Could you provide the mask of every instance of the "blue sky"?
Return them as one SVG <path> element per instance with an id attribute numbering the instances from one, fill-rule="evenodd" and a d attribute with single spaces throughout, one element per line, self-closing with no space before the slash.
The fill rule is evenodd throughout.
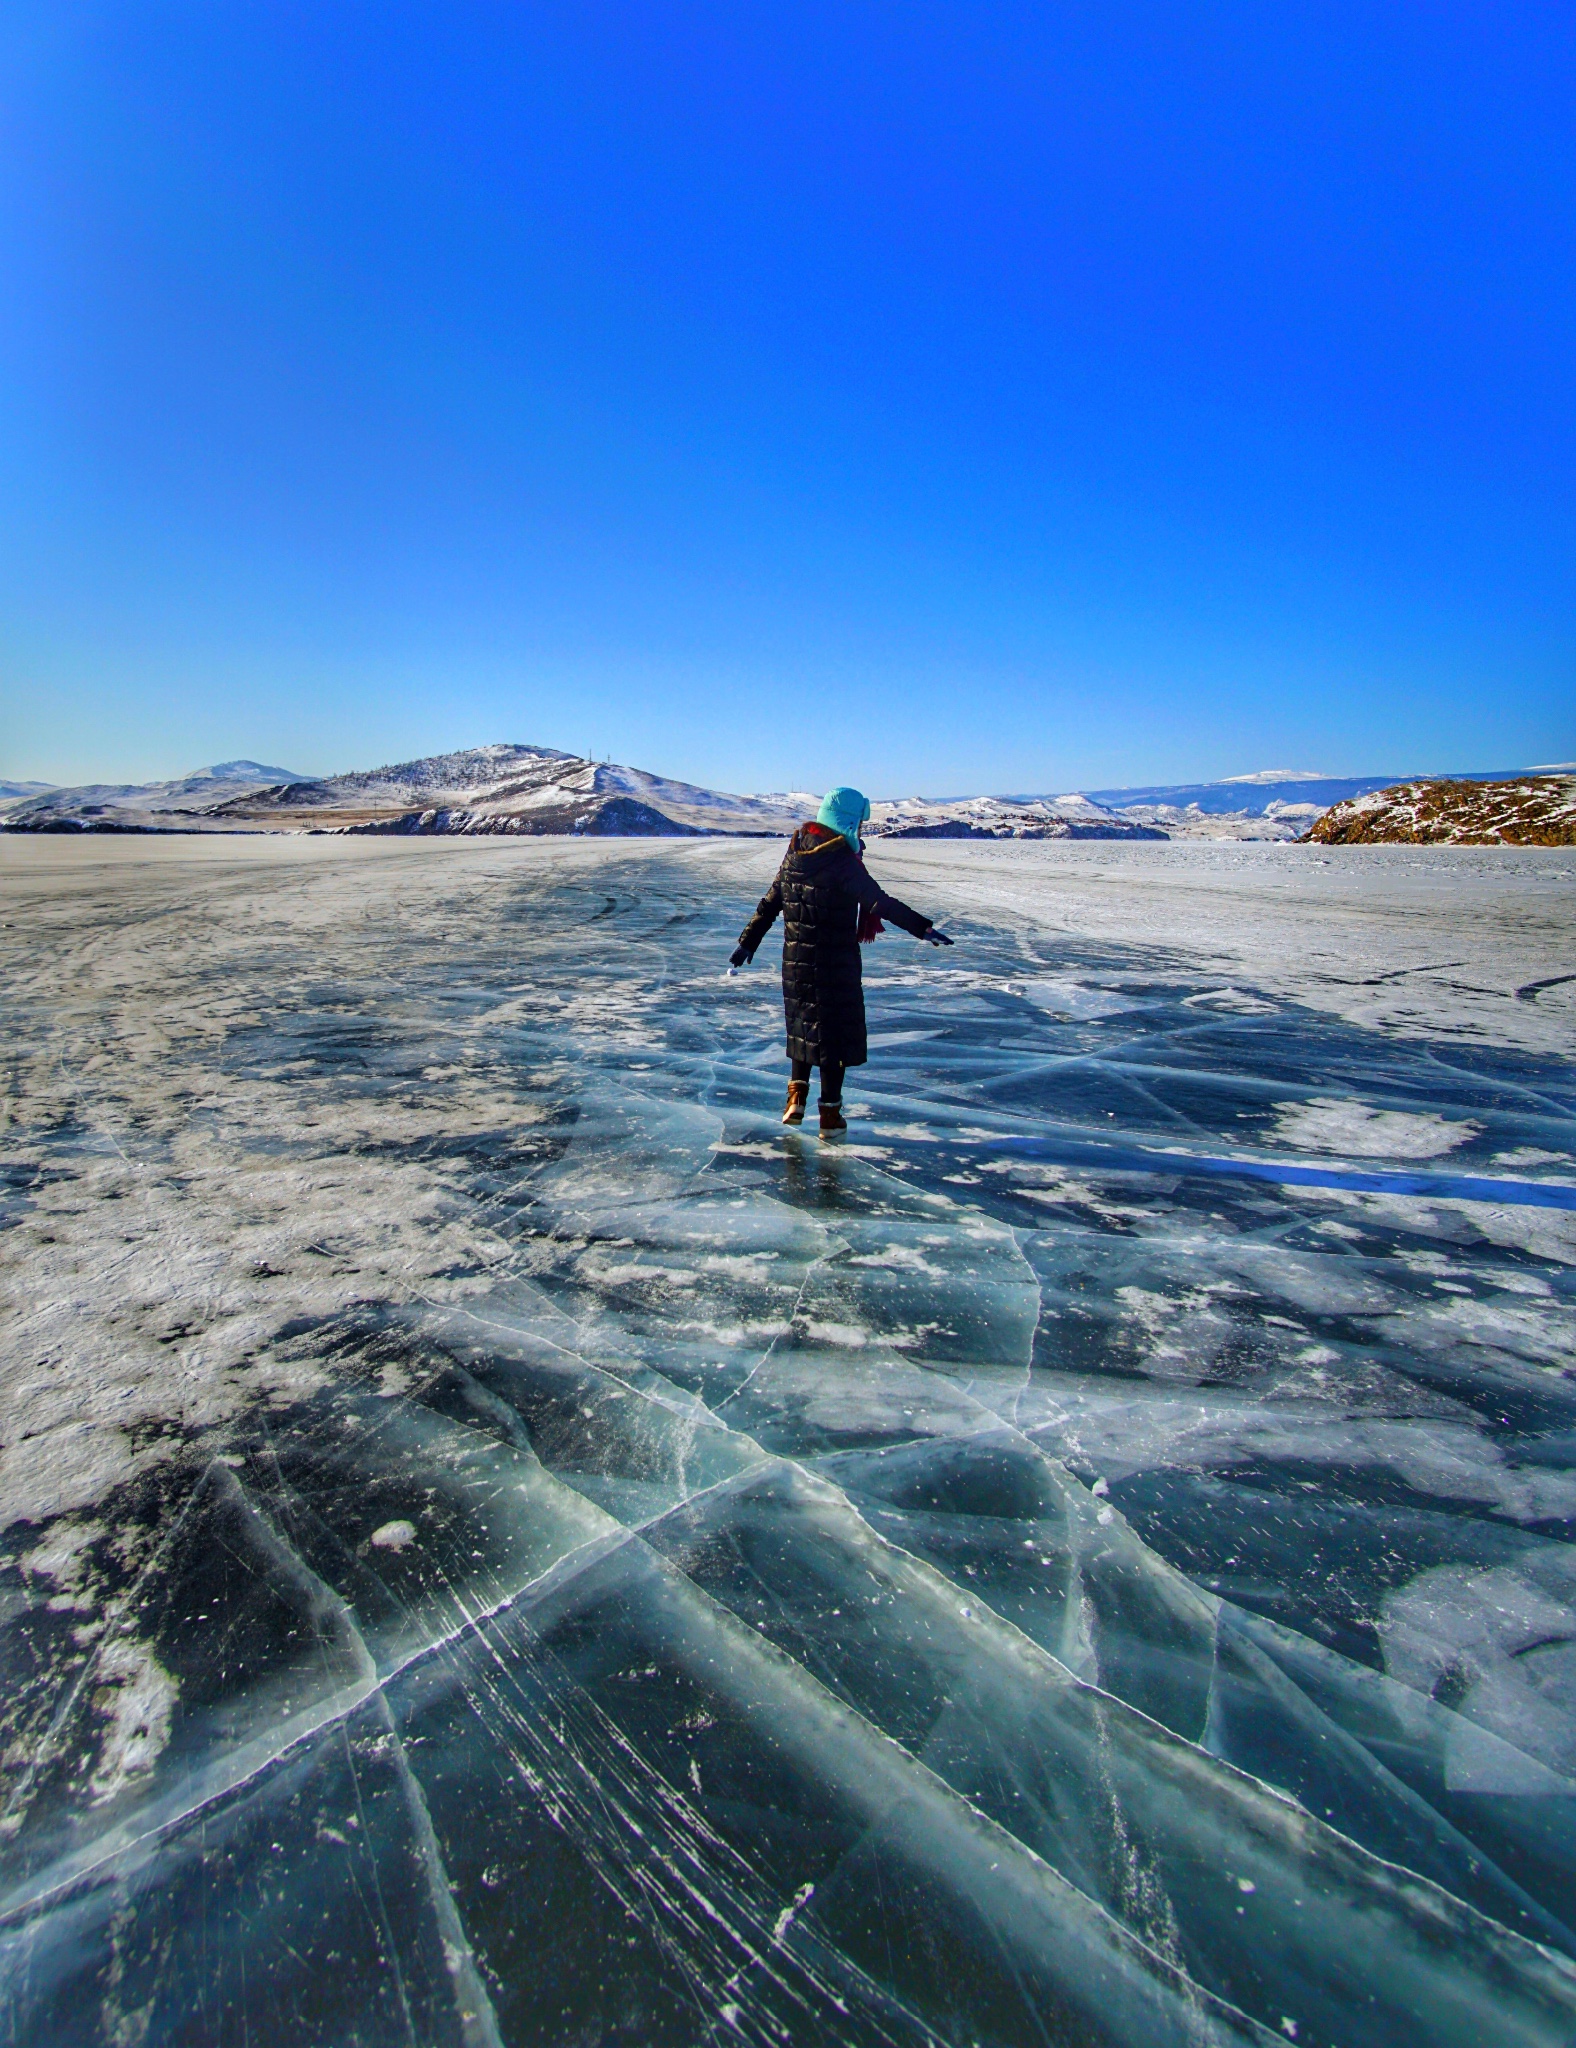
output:
<path id="1" fill-rule="evenodd" d="M 857 782 L 879 793 L 1096 786 L 1287 767 L 1358 773 L 1564 761 L 1576 751 L 1576 15 L 1560 5 L 1100 4 L 531 3 L 4 3 L 0 341 L 0 776 L 138 779 L 240 754 L 320 773 L 500 738 L 544 742 L 735 789 Z"/>

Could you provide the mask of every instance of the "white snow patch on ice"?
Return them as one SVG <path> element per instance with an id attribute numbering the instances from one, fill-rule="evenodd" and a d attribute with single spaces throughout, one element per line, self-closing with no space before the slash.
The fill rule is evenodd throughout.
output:
<path id="1" fill-rule="evenodd" d="M 150 1772 L 169 1739 L 171 1716 L 179 1692 L 175 1681 L 159 1663 L 150 1646 L 134 1638 L 121 1635 L 105 1645 L 97 1667 L 94 1705 L 108 1722 L 90 1783 L 95 1801 L 107 1801 Z"/>
<path id="2" fill-rule="evenodd" d="M 1303 1150 L 1343 1156 L 1408 1160 L 1436 1158 L 1481 1134 L 1482 1125 L 1470 1120 L 1450 1121 L 1434 1113 L 1378 1110 L 1356 1101 L 1337 1098 L 1316 1098 L 1282 1106 L 1275 1133 L 1283 1142 Z"/>
<path id="3" fill-rule="evenodd" d="M 1030 1001 L 1052 1013 L 1081 1021 L 1094 1021 L 1142 1008 L 1144 1000 L 1063 977 L 1035 976 L 1022 983 L 1022 992 Z"/>

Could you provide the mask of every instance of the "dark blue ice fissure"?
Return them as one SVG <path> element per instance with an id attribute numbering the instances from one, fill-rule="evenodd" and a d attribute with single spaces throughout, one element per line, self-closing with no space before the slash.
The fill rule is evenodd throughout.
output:
<path id="1" fill-rule="evenodd" d="M 1553 1182 L 1519 1181 L 1413 1171 L 1402 1172 L 1223 1157 L 1092 1144 L 1040 1137 L 1006 1136 L 989 1140 L 991 1150 L 1096 1170 L 1158 1173 L 1256 1180 L 1287 1185 L 1325 1187 L 1389 1194 L 1576 1210 L 1576 1186 Z"/>

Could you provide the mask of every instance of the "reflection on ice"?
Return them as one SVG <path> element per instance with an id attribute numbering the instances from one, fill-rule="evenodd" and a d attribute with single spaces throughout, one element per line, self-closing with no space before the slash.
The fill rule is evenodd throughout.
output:
<path id="1" fill-rule="evenodd" d="M 1576 2034 L 1576 1454 L 1571 1070 L 1546 1057 L 1396 1038 L 1190 971 L 1186 957 L 969 930 L 966 968 L 875 957 L 871 1066 L 840 1150 L 775 1125 L 780 1065 L 770 984 L 715 978 L 742 899 L 716 847 L 386 853 L 384 917 L 363 915 L 364 874 L 329 861 L 244 873 L 221 939 L 175 870 L 143 871 L 72 924 L 37 905 L 12 1028 L 25 1120 L 12 1153 L 6 1243 L 22 1306 L 11 1328 L 0 1949 L 5 2038 L 22 2042 L 569 2042 L 1568 2043 Z M 1190 1159 L 1284 1159 L 1323 1169 L 1439 1166 L 1547 1194 L 1532 1206 L 1194 1173 Z M 60 999 L 85 950 L 100 993 L 85 1009 Z M 91 1059 L 109 1018 L 123 1057 Z"/>

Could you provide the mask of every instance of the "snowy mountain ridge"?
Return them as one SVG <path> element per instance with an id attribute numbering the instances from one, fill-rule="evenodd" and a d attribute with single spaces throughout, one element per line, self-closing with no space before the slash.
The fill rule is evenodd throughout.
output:
<path id="1" fill-rule="evenodd" d="M 1264 770 L 1205 783 L 1097 788 L 1088 792 L 1092 800 L 1123 818 L 1160 827 L 1171 837 L 1210 839 L 1292 840 L 1303 835 L 1330 807 L 1392 787 L 1405 778 L 1394 775 L 1335 777 L 1296 771 Z M 1518 771 L 1455 771 L 1450 779 L 1471 782 L 1498 781 Z"/>
<path id="2" fill-rule="evenodd" d="M 297 783 L 311 779 L 296 772 L 248 759 L 237 759 L 193 770 L 185 780 L 194 782 L 205 779 L 215 781 L 252 784 Z"/>
<path id="3" fill-rule="evenodd" d="M 740 794 L 718 791 L 622 764 L 598 762 L 550 748 L 499 743 L 324 778 L 302 777 L 247 760 L 226 763 L 165 783 L 43 790 L 0 803 L 0 827 L 12 831 L 291 831 L 425 835 L 784 836 L 815 811 L 820 797 L 805 791 Z M 872 830 L 875 835 L 967 838 L 1164 837 L 1143 821 L 1126 820 L 1079 793 L 1025 800 L 985 797 L 940 801 L 906 798 L 873 805 Z"/>
<path id="4" fill-rule="evenodd" d="M 441 835 L 784 836 L 818 807 L 818 795 L 804 791 L 735 794 L 547 747 L 495 743 L 327 777 L 310 777 L 248 759 L 222 762 L 164 782 L 57 788 L 19 783 L 0 785 L 0 829 L 31 832 L 114 831 L 342 832 Z M 1206 784 L 1130 786 L 1073 793 L 883 799 L 872 804 L 872 836 L 978 839 L 1019 838 L 1221 838 L 1289 840 L 1300 836 L 1333 805 L 1397 786 L 1399 777 L 1336 778 L 1270 768 Z M 1453 779 L 1473 782 L 1501 781 L 1512 771 L 1475 771 Z"/>

